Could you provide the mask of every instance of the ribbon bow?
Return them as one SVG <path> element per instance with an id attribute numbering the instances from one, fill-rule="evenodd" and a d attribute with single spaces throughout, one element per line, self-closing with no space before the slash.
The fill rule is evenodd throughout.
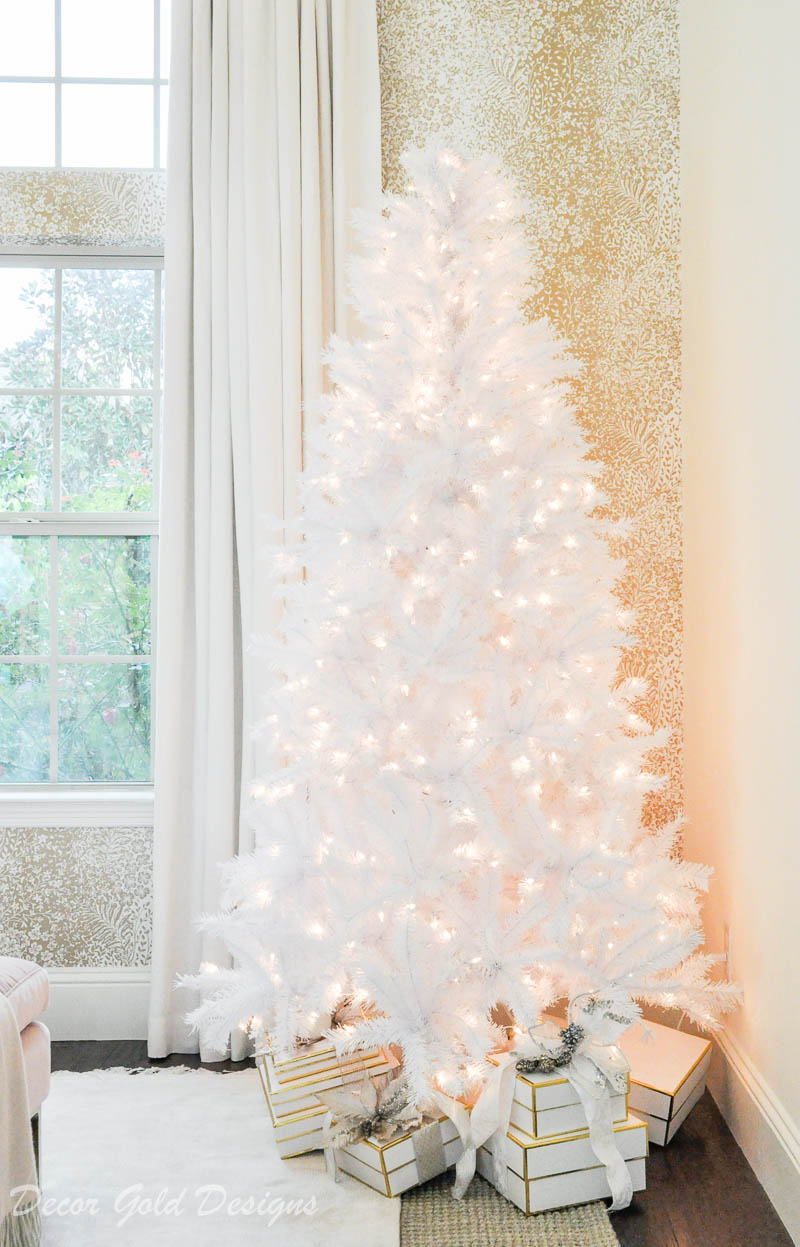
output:
<path id="1" fill-rule="evenodd" d="M 428 1120 L 412 1102 L 409 1088 L 405 1078 L 384 1074 L 374 1079 L 365 1074 L 357 1094 L 342 1088 L 315 1094 L 328 1110 L 323 1125 L 323 1144 L 328 1172 L 338 1181 L 338 1168 L 334 1150 L 374 1136 L 381 1143 L 387 1143 Z"/>

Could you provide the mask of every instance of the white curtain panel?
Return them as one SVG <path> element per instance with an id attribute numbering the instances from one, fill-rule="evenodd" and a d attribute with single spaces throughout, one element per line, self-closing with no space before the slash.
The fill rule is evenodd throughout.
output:
<path id="1" fill-rule="evenodd" d="M 249 640 L 273 626 L 274 610 L 259 555 L 271 532 L 269 519 L 292 508 L 296 476 L 302 461 L 303 409 L 324 384 L 319 354 L 330 332 L 349 333 L 354 326 L 344 298 L 353 209 L 373 206 L 380 192 L 380 101 L 375 0 L 173 0 L 166 243 L 166 364 L 157 632 L 155 763 L 154 930 L 149 1045 L 151 1057 L 199 1050 L 182 1017 L 193 1002 L 187 989 L 174 990 L 176 974 L 195 970 L 202 960 L 225 964 L 221 950 L 196 930 L 196 919 L 219 903 L 219 864 L 250 845 L 239 815 L 254 763 L 249 725 L 260 712 L 258 664 L 248 652 Z"/>

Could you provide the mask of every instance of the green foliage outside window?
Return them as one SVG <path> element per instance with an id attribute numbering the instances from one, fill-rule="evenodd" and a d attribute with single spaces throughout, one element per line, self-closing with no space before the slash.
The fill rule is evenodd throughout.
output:
<path id="1" fill-rule="evenodd" d="M 58 779 L 66 781 L 138 781 L 150 778 L 150 668 L 138 659 L 150 654 L 150 538 L 146 536 L 32 536 L 0 536 L 0 782 L 43 782 L 49 778 L 50 678 L 47 657 L 120 656 L 125 662 L 60 662 L 57 667 Z M 53 490 L 60 488 L 60 509 L 66 515 L 153 512 L 153 394 L 62 394 L 60 398 L 60 482 L 52 481 L 56 352 L 55 270 L 42 268 L 16 292 L 25 325 L 32 326 L 23 338 L 0 350 L 0 386 L 41 391 L 35 394 L 0 395 L 0 512 L 54 511 Z M 154 275 L 152 269 L 64 269 L 61 276 L 60 383 L 63 389 L 142 391 L 152 389 L 157 361 L 154 355 Z M 50 601 L 51 573 L 58 577 L 57 609 Z M 3 655 L 43 659 L 24 663 L 2 662 Z"/>

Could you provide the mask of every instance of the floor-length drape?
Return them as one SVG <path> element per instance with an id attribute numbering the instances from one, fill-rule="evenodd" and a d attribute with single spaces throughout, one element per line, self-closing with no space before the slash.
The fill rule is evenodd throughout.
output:
<path id="1" fill-rule="evenodd" d="M 166 361 L 156 675 L 154 902 L 155 907 L 149 1046 L 151 1057 L 198 1049 L 182 1018 L 191 1001 L 187 989 L 174 990 L 175 975 L 223 958 L 211 939 L 198 935 L 195 919 L 219 901 L 218 865 L 248 844 L 240 825 L 240 803 L 252 766 L 248 724 L 259 709 L 257 661 L 248 653 L 248 638 L 270 629 L 273 609 L 257 560 L 269 532 L 269 519 L 290 509 L 302 455 L 303 407 L 323 385 L 319 352 L 330 332 L 351 330 L 344 295 L 352 210 L 374 203 L 380 190 L 380 110 L 375 0 L 173 0 L 166 255 Z"/>

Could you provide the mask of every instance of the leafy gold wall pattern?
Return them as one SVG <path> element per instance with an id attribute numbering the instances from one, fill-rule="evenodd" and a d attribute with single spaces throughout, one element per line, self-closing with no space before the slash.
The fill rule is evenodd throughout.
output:
<path id="1" fill-rule="evenodd" d="M 382 101 L 384 183 L 389 189 L 402 190 L 401 153 L 438 132 L 466 152 L 492 151 L 504 157 L 531 203 L 527 224 L 532 256 L 529 313 L 547 316 L 585 366 L 575 398 L 613 515 L 631 522 L 619 591 L 622 605 L 633 613 L 636 639 L 623 656 L 622 672 L 642 677 L 649 685 L 638 709 L 650 723 L 671 730 L 670 742 L 656 760 L 668 783 L 648 801 L 647 820 L 655 824 L 678 813 L 681 797 L 681 449 L 679 415 L 679 264 L 677 0 L 378 0 Z"/>
<path id="2" fill-rule="evenodd" d="M 49 967 L 143 966 L 150 963 L 152 915 L 152 832 L 150 828 L 49 827 L 32 829 L 0 828 L 0 954 L 26 957 Z"/>
<path id="3" fill-rule="evenodd" d="M 158 250 L 163 246 L 166 182 L 165 173 L 145 171 L 35 169 L 0 169 L 0 245 L 65 246 L 140 248 Z"/>

